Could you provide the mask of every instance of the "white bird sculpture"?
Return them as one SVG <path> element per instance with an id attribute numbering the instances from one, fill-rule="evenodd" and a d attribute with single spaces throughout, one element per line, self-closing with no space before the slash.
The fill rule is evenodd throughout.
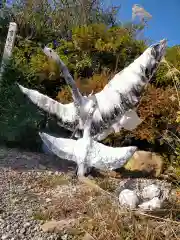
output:
<path id="1" fill-rule="evenodd" d="M 127 147 L 119 147 L 115 148 L 106 146 L 98 142 L 94 141 L 91 137 L 90 133 L 92 121 L 93 112 L 96 110 L 92 103 L 89 112 L 88 116 L 85 122 L 84 127 L 83 137 L 77 140 L 62 138 L 57 138 L 53 136 L 49 135 L 45 133 L 39 133 L 42 140 L 53 153 L 59 157 L 63 159 L 67 159 L 68 160 L 73 161 L 77 164 L 78 168 L 77 173 L 78 177 L 82 177 L 87 173 L 89 169 L 93 167 L 105 171 L 114 170 L 123 166 L 129 159 L 133 155 L 137 148 L 133 146 Z"/>
<path id="2" fill-rule="evenodd" d="M 77 137 L 81 136 L 86 117 L 90 109 L 89 101 L 93 99 L 97 102 L 97 107 L 93 115 L 91 131 L 91 135 L 94 140 L 100 141 L 104 139 L 113 132 L 119 132 L 122 127 L 126 128 L 128 124 L 131 130 L 135 128 L 141 121 L 137 115 L 135 109 L 140 100 L 141 94 L 145 86 L 150 80 L 157 69 L 159 64 L 165 53 L 166 45 L 167 41 L 164 39 L 146 49 L 143 54 L 127 67 L 114 76 L 114 78 L 105 86 L 103 90 L 90 96 L 82 96 L 67 68 L 56 53 L 52 49 L 45 47 L 43 52 L 48 56 L 55 60 L 59 65 L 64 75 L 66 82 L 71 86 L 74 102 L 67 104 L 62 104 L 35 90 L 27 89 L 20 85 L 19 86 L 22 92 L 29 97 L 33 103 L 48 113 L 57 117 L 59 125 L 73 132 L 76 128 L 78 131 L 76 135 Z M 131 116 L 128 118 L 128 114 Z M 80 117 L 80 123 L 79 120 L 79 115 Z"/>

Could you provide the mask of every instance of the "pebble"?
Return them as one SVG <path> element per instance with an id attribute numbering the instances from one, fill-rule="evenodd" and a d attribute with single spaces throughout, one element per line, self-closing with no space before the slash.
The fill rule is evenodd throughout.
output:
<path id="1" fill-rule="evenodd" d="M 26 228 L 30 226 L 30 223 L 28 222 L 24 224 L 24 228 Z"/>
<path id="2" fill-rule="evenodd" d="M 50 198 L 46 198 L 46 203 L 48 203 L 52 201 Z"/>
<path id="3" fill-rule="evenodd" d="M 161 192 L 160 193 L 160 188 L 156 185 L 155 184 L 151 184 L 151 185 L 144 187 L 144 189 L 142 191 L 142 197 L 145 199 L 149 199 L 149 200 L 154 198 L 155 197 L 159 197 Z"/>
<path id="4" fill-rule="evenodd" d="M 61 237 L 62 240 L 67 240 L 68 239 L 68 235 L 66 234 L 62 236 Z"/>
<path id="5" fill-rule="evenodd" d="M 15 156 L 8 158 L 0 158 L 0 204 L 2 211 L 0 211 L 0 240 L 15 240 L 19 239 L 28 240 L 55 240 L 59 239 L 59 235 L 55 233 L 44 233 L 40 227 L 41 221 L 33 219 L 33 215 L 39 208 L 43 206 L 44 202 L 39 187 L 39 195 L 35 194 L 33 195 L 34 188 L 33 184 L 44 176 L 48 176 L 55 173 L 52 170 L 51 174 L 47 171 L 39 172 L 39 170 L 28 171 L 20 172 L 13 171 L 13 162 L 16 162 L 17 167 L 17 160 L 18 160 L 20 166 L 23 166 L 22 162 L 22 158 L 25 158 L 25 155 L 21 156 L 20 154 L 16 160 Z M 32 158 L 25 160 L 24 167 L 32 169 L 33 164 Z M 45 204 L 51 202 L 51 198 L 45 198 Z M 6 168 L 1 166 L 7 166 L 7 164 L 10 164 L 11 168 Z M 9 179 L 12 179 L 10 189 L 9 183 Z M 37 164 L 35 163 L 34 169 L 36 169 Z M 29 165 L 28 160 L 30 163 Z"/>
<path id="6" fill-rule="evenodd" d="M 128 189 L 124 189 L 119 195 L 119 199 L 120 205 L 125 206 L 126 206 L 132 209 L 136 208 L 139 202 L 139 201 L 138 197 L 134 191 Z"/>
<path id="7" fill-rule="evenodd" d="M 23 228 L 20 230 L 20 234 L 24 234 L 26 230 L 27 229 Z"/>
<path id="8" fill-rule="evenodd" d="M 153 210 L 160 209 L 162 205 L 162 201 L 157 197 L 154 197 L 154 198 L 148 201 L 141 203 L 143 204 L 138 205 L 138 207 L 144 210 L 151 210 L 151 211 Z"/>
<path id="9" fill-rule="evenodd" d="M 1 238 L 3 240 L 4 240 L 8 239 L 10 235 L 8 234 L 3 234 Z"/>

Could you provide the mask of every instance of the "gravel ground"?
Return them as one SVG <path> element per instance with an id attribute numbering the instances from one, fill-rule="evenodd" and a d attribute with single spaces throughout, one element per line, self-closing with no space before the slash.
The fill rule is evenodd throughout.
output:
<path id="1" fill-rule="evenodd" d="M 75 166 L 67 161 L 60 160 L 54 156 L 50 156 L 43 154 L 22 151 L 17 149 L 10 149 L 0 148 L 0 240 L 54 240 L 64 240 L 71 239 L 71 233 L 67 233 L 61 230 L 57 233 L 53 232 L 49 233 L 42 230 L 42 226 L 47 220 L 47 224 L 53 218 L 57 221 L 82 218 L 89 219 L 93 218 L 95 222 L 103 221 L 106 231 L 107 239 L 111 239 L 111 231 L 114 231 L 115 236 L 123 231 L 123 226 L 119 233 L 119 227 L 114 230 L 114 227 L 107 232 L 108 226 L 112 225 L 110 216 L 113 217 L 113 209 L 110 208 L 108 203 L 109 200 L 98 194 L 77 181 L 73 178 L 75 171 Z M 105 180 L 98 182 L 101 187 L 109 190 L 109 186 L 115 190 L 119 185 L 119 180 L 111 182 Z M 176 226 L 173 230 L 177 236 L 180 236 Z M 124 217 L 124 215 L 119 215 L 119 225 Z M 84 229 L 86 229 L 88 223 L 84 222 Z M 102 231 L 100 224 L 97 231 Z M 115 219 L 117 218 L 117 214 L 115 210 Z M 146 226 L 143 231 L 148 230 Z M 180 239 L 170 237 L 169 239 Z M 89 227 L 88 231 L 93 230 Z M 93 212 L 95 208 L 97 211 Z M 112 202 L 110 205 L 112 207 Z"/>
<path id="2" fill-rule="evenodd" d="M 36 211 L 41 207 L 47 204 L 49 200 L 43 197 L 44 191 L 38 186 L 37 182 L 43 179 L 47 176 L 54 174 L 54 170 L 56 175 L 61 174 L 60 170 L 64 169 L 67 170 L 68 166 L 60 166 L 58 161 L 47 156 L 43 154 L 39 154 L 26 152 L 22 152 L 18 150 L 8 149 L 1 149 L 0 152 L 0 239 L 5 240 L 5 239 L 10 240 L 22 239 L 25 240 L 29 239 L 34 240 L 54 240 L 61 239 L 58 234 L 50 233 L 44 233 L 41 229 L 41 224 L 44 224 L 43 220 L 35 220 L 33 216 Z"/>

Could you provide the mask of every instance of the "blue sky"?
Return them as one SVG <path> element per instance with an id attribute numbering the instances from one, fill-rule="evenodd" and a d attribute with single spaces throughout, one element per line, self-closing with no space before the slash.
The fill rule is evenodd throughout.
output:
<path id="1" fill-rule="evenodd" d="M 125 0 L 103 0 L 105 6 L 108 6 L 110 4 L 117 5 L 121 5 L 121 8 L 118 15 L 119 19 L 123 22 L 127 21 L 131 21 L 132 13 L 132 7 L 134 4 L 138 4 L 145 8 L 152 16 L 152 18 L 149 22 L 147 27 L 144 32 L 145 37 L 153 41 L 154 42 L 161 40 L 159 39 L 167 38 L 168 40 L 168 45 L 171 46 L 178 44 L 180 45 L 180 0 Z M 8 2 L 13 2 L 13 0 L 8 0 Z"/>
<path id="2" fill-rule="evenodd" d="M 167 38 L 168 40 L 168 45 L 170 46 L 178 44 L 180 44 L 180 0 L 170 0 L 172 1 L 166 0 L 107 0 L 107 2 L 112 3 L 115 5 L 121 5 L 121 8 L 119 12 L 119 18 L 122 22 L 126 21 L 131 20 L 132 14 L 132 7 L 134 4 L 138 4 L 142 6 L 152 15 L 152 19 L 149 21 L 148 28 L 144 31 L 145 37 L 150 38 L 153 42 L 155 41 L 159 41 L 160 39 Z"/>

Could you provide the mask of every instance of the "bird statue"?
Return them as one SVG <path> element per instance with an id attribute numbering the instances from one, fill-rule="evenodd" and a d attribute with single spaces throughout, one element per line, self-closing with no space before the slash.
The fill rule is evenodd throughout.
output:
<path id="1" fill-rule="evenodd" d="M 91 168 L 99 169 L 105 171 L 114 170 L 123 166 L 132 156 L 137 149 L 138 148 L 134 146 L 113 148 L 100 143 L 92 139 L 90 132 L 91 128 L 93 114 L 97 106 L 92 99 L 91 102 L 91 107 L 84 125 L 83 137 L 77 140 L 64 138 L 59 138 L 55 137 L 43 132 L 39 133 L 42 140 L 46 145 L 49 149 L 51 151 L 56 155 L 62 159 L 73 161 L 77 164 L 77 175 L 79 178 L 83 177 L 88 173 Z"/>
<path id="2" fill-rule="evenodd" d="M 116 74 L 100 92 L 87 96 L 83 96 L 78 89 L 74 80 L 65 65 L 59 57 L 52 49 L 45 47 L 43 51 L 50 58 L 56 61 L 64 75 L 67 84 L 71 87 L 73 99 L 73 102 L 67 104 L 63 104 L 52 99 L 47 96 L 42 94 L 35 90 L 28 89 L 20 85 L 19 86 L 21 90 L 33 103 L 46 112 L 57 117 L 59 125 L 73 132 L 76 131 L 75 137 L 80 138 L 83 133 L 83 125 L 85 124 L 85 120 L 90 108 L 89 102 L 93 99 L 98 102 L 92 118 L 91 135 L 94 140 L 100 141 L 106 138 L 110 134 L 114 132 L 119 132 L 122 127 L 132 130 L 143 121 L 137 116 L 136 109 L 141 97 L 143 90 L 156 71 L 160 62 L 164 56 L 167 43 L 167 40 L 164 39 L 159 42 L 147 48 L 136 60 L 123 70 Z"/>

